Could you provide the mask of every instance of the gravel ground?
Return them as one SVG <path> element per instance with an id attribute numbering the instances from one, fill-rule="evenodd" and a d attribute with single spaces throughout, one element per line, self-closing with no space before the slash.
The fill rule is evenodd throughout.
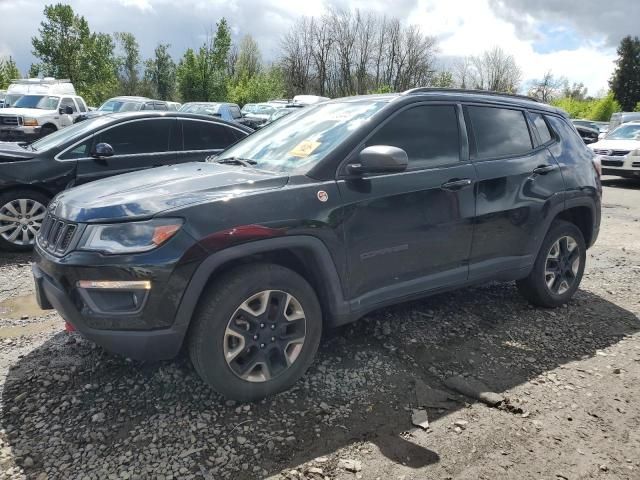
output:
<path id="1" fill-rule="evenodd" d="M 39 312 L 33 303 L 28 255 L 1 255 L 0 267 L 0 479 L 257 479 L 508 479 L 640 479 L 640 248 L 640 183 L 610 179 L 605 182 L 603 225 L 597 245 L 590 251 L 581 290 L 566 308 L 551 310 L 533 309 L 519 297 L 513 284 L 495 284 L 454 292 L 376 312 L 352 325 L 326 334 L 314 365 L 292 390 L 255 404 L 239 404 L 224 400 L 201 383 L 185 356 L 171 362 L 144 364 L 113 356 L 74 334 L 64 333 L 58 314 Z M 480 380 L 499 396 L 500 403 L 493 407 L 450 391 L 448 379 L 457 375 Z M 424 397 L 446 391 L 437 401 Z M 422 427 L 412 425 L 412 416 L 423 421 Z"/>

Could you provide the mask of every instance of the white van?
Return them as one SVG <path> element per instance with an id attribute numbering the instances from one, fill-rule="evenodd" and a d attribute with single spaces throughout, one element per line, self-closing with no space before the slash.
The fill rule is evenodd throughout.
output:
<path id="1" fill-rule="evenodd" d="M 67 79 L 62 79 L 58 80 L 51 77 L 46 77 L 42 79 L 33 78 L 13 80 L 6 92 L 4 106 L 6 108 L 12 107 L 19 98 L 25 94 L 38 95 L 76 95 L 75 89 L 72 83 Z"/>

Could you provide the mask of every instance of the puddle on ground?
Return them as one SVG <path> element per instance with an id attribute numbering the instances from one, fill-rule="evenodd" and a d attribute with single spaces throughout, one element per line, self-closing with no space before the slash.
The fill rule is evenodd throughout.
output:
<path id="1" fill-rule="evenodd" d="M 34 294 L 29 294 L 31 295 L 10 298 L 0 302 L 0 319 L 20 319 L 25 316 L 32 317 L 36 317 L 42 315 L 44 311 L 39 308 Z"/>
<path id="2" fill-rule="evenodd" d="M 62 323 L 58 319 L 49 321 L 26 324 L 28 325 L 18 326 L 4 327 L 0 325 L 0 339 L 14 338 L 22 336 L 26 336 L 43 332 L 48 331 L 55 327 L 61 327 Z"/>

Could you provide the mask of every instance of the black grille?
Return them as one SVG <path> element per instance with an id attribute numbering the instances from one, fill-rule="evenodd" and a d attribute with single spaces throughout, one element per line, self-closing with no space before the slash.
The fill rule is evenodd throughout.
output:
<path id="1" fill-rule="evenodd" d="M 632 165 L 632 167 L 636 168 L 640 168 L 640 162 L 633 162 Z"/>
<path id="2" fill-rule="evenodd" d="M 596 154 L 600 155 L 609 156 L 625 156 L 631 152 L 628 150 L 611 150 L 597 149 L 595 150 L 594 150 Z"/>
<path id="3" fill-rule="evenodd" d="M 77 230 L 76 224 L 58 219 L 47 213 L 41 227 L 38 236 L 38 244 L 45 250 L 56 255 L 63 255 L 66 253 L 73 241 Z"/>
<path id="4" fill-rule="evenodd" d="M 18 117 L 16 116 L 0 116 L 0 123 L 3 125 L 13 126 L 17 126 L 19 124 Z"/>
<path id="5" fill-rule="evenodd" d="M 608 166 L 619 167 L 623 166 L 623 160 L 601 160 L 602 167 L 603 166 Z"/>

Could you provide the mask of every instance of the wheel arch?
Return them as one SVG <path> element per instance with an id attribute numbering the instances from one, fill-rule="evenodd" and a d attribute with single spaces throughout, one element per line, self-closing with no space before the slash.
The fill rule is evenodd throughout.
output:
<path id="1" fill-rule="evenodd" d="M 14 191 L 31 191 L 36 192 L 45 196 L 50 200 L 55 196 L 49 191 L 45 188 L 38 185 L 26 185 L 17 184 L 6 187 L 3 187 L 0 191 L 0 196 Z"/>
<path id="2" fill-rule="evenodd" d="M 349 317 L 349 307 L 344 298 L 341 281 L 334 262 L 323 242 L 316 237 L 306 236 L 293 236 L 289 237 L 260 240 L 228 248 L 215 253 L 206 258 L 195 271 L 183 296 L 176 317 L 174 327 L 186 332 L 202 294 L 208 286 L 221 275 L 239 266 L 254 263 L 274 263 L 290 269 L 304 277 L 316 292 L 322 309 L 324 323 L 330 325 L 344 324 L 344 319 Z"/>
<path id="3" fill-rule="evenodd" d="M 57 131 L 59 129 L 57 125 L 56 124 L 49 121 L 48 121 L 41 126 L 42 129 L 47 128 L 51 128 L 55 131 Z"/>

